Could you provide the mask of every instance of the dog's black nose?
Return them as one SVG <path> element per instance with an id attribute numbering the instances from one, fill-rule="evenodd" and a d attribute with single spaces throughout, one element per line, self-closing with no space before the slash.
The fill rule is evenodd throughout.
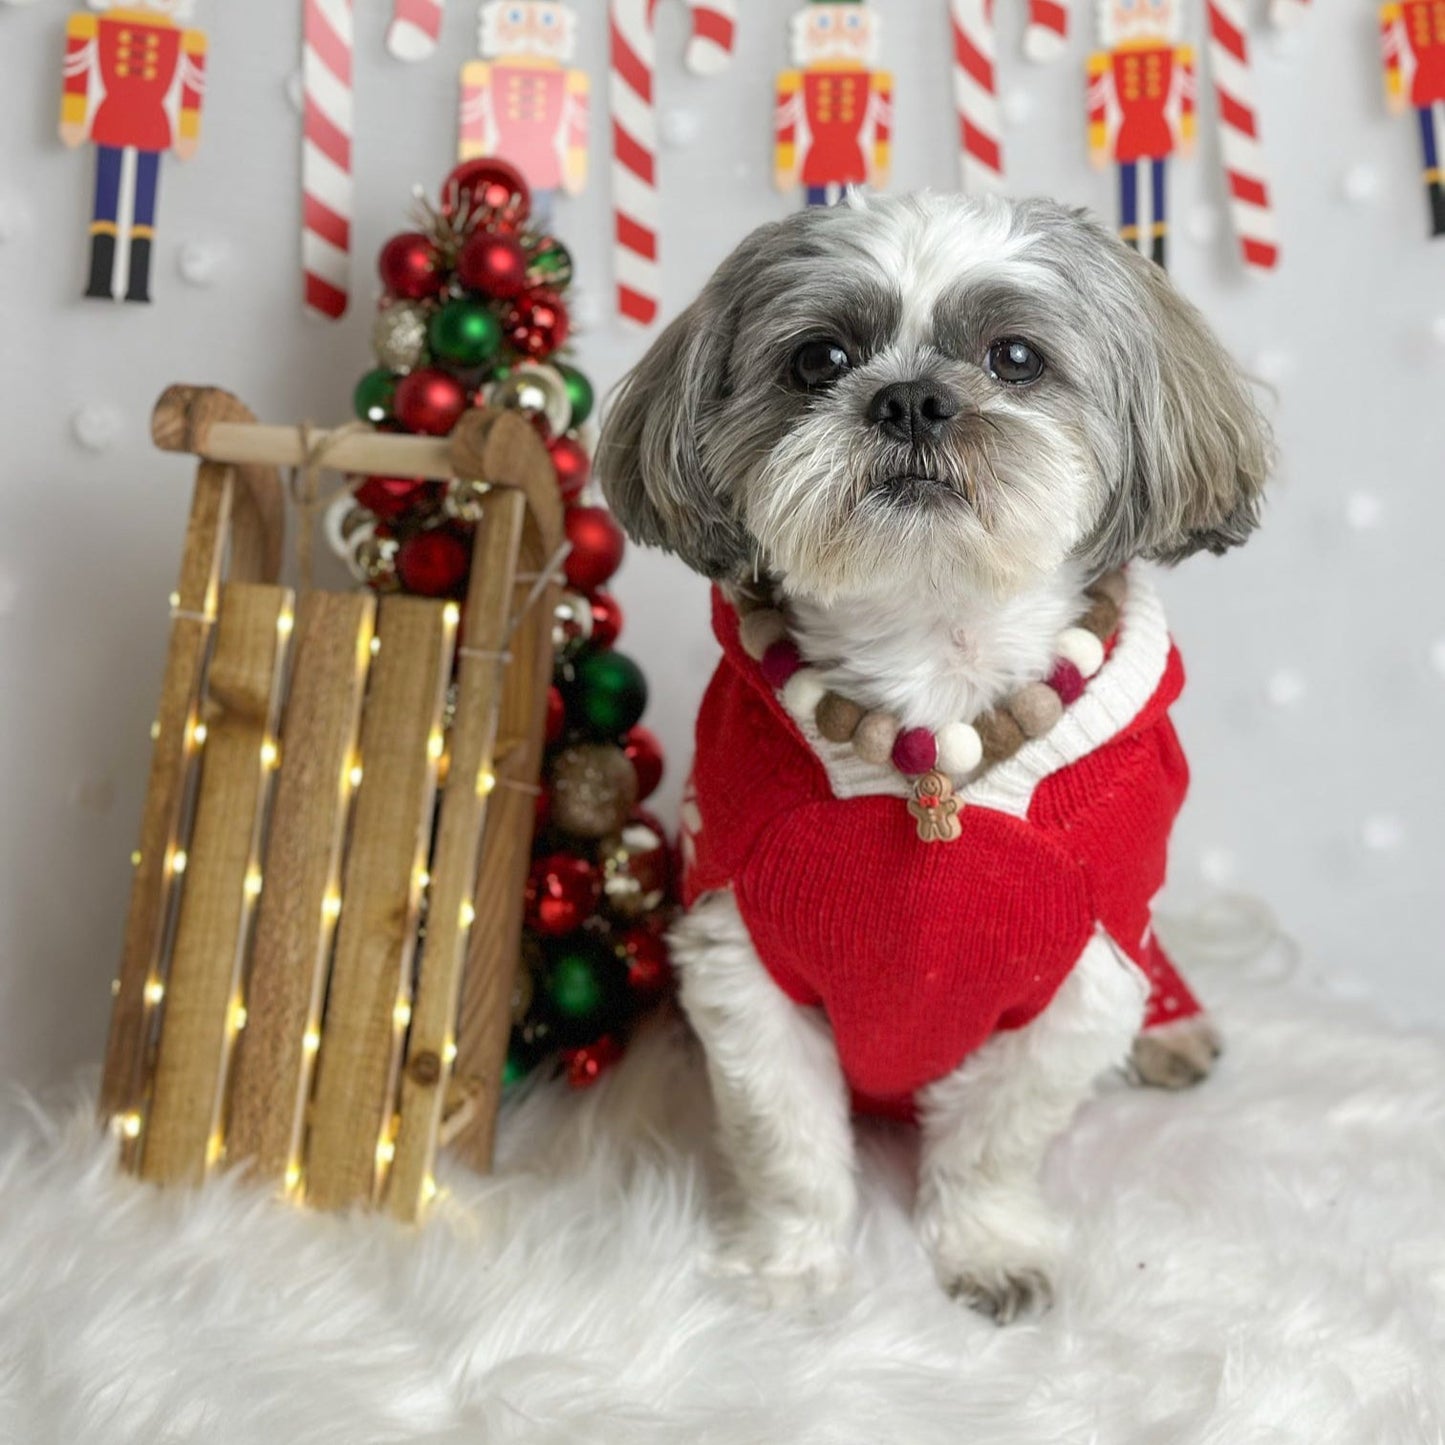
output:
<path id="1" fill-rule="evenodd" d="M 897 440 L 914 443 L 939 436 L 945 422 L 959 412 L 959 404 L 953 396 L 937 382 L 924 380 L 891 383 L 878 391 L 869 403 L 868 414 L 869 421 Z"/>

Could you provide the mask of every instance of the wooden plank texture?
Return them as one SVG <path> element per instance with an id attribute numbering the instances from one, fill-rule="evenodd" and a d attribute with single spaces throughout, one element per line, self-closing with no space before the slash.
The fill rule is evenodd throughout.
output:
<path id="1" fill-rule="evenodd" d="M 473 913 L 483 819 L 493 790 L 492 759 L 505 668 L 502 656 L 513 602 L 514 577 L 526 511 L 525 499 L 519 491 L 494 489 L 485 496 L 476 534 L 457 677 L 457 699 L 449 749 L 449 771 L 441 802 L 431 865 L 427 936 L 419 968 L 403 1072 L 395 1156 L 387 1183 L 386 1206 L 395 1217 L 411 1222 L 420 1215 L 432 1174 L 446 1092 L 456 1051 L 455 1034 L 458 1001 Z"/>
<path id="2" fill-rule="evenodd" d="M 230 1050 L 237 1025 L 248 918 L 258 875 L 261 833 L 270 772 L 261 761 L 262 742 L 275 734 L 293 603 L 289 589 L 253 584 L 228 584 L 222 589 L 215 643 L 206 682 L 206 700 L 199 720 L 207 728 L 196 807 L 168 976 L 150 1115 L 142 1137 L 141 1172 L 145 1178 L 167 1183 L 198 1183 L 218 1154 Z"/>
<path id="3" fill-rule="evenodd" d="M 192 756 L 191 729 L 198 707 L 229 525 L 235 479 L 228 467 L 203 462 L 197 474 L 177 587 L 172 600 L 172 618 L 129 904 L 101 1083 L 99 1106 L 103 1120 L 127 1119 L 130 1127 L 122 1142 L 123 1158 L 131 1166 L 139 1155 L 136 1141 L 146 1098 L 148 1049 L 153 1011 L 147 997 L 161 984 L 163 946 L 171 900 L 170 860 L 176 850 Z"/>
<path id="4" fill-rule="evenodd" d="M 282 1186 L 299 1166 L 305 1108 L 312 1079 L 335 916 L 350 789 L 348 776 L 358 754 L 358 733 L 375 619 L 375 601 L 369 595 L 310 593 L 300 605 L 290 687 L 278 747 L 279 762 L 246 1000 L 249 1023 L 238 1041 L 226 1138 L 228 1164 L 243 1165 L 259 1181 Z"/>
<path id="5" fill-rule="evenodd" d="M 323 1209 L 372 1201 L 377 1183 L 378 1147 L 391 1129 L 401 1038 L 398 1009 L 409 1007 L 409 983 L 417 932 L 420 875 L 429 850 L 444 699 L 455 647 L 455 611 L 432 601 L 394 596 L 383 599 L 379 608 L 380 651 L 373 664 L 362 724 L 360 763 L 363 773 L 355 801 L 351 843 L 344 871 L 340 919 L 323 1026 L 305 1167 L 307 1201 Z"/>

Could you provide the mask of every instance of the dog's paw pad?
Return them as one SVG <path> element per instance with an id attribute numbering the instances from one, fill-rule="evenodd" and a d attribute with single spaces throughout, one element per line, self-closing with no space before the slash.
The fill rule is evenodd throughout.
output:
<path id="1" fill-rule="evenodd" d="M 1019 1269 L 987 1274 L 965 1271 L 945 1277 L 942 1282 L 947 1294 L 1001 1326 L 1009 1324 L 1022 1317 L 1043 1313 L 1052 1306 L 1054 1299 L 1053 1282 L 1043 1269 L 1026 1267 Z"/>
<path id="2" fill-rule="evenodd" d="M 1222 1038 L 1209 1020 L 1200 1017 L 1146 1031 L 1135 1039 L 1130 1058 L 1130 1073 L 1135 1082 L 1155 1087 L 1176 1090 L 1192 1087 L 1207 1078 L 1222 1050 Z"/>

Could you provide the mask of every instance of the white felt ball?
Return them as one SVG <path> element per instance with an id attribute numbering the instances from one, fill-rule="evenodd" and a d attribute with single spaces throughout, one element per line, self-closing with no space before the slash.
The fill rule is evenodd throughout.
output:
<path id="1" fill-rule="evenodd" d="M 665 147 L 676 149 L 688 147 L 696 141 L 701 132 L 702 126 L 701 118 L 696 110 L 679 106 L 666 109 L 661 116 L 660 137 Z"/>
<path id="2" fill-rule="evenodd" d="M 826 690 L 818 672 L 810 668 L 802 668 L 791 677 L 783 688 L 783 701 L 789 712 L 798 718 L 811 719 Z"/>
<path id="3" fill-rule="evenodd" d="M 1367 530 L 1378 526 L 1383 512 L 1383 504 L 1378 495 L 1368 492 L 1355 492 L 1347 499 L 1345 513 L 1348 525 L 1354 530 Z"/>
<path id="4" fill-rule="evenodd" d="M 1201 203 L 1191 209 L 1186 221 L 1186 233 L 1189 239 L 1197 244 L 1206 245 L 1213 243 L 1219 235 L 1222 224 L 1222 217 L 1218 207 Z"/>
<path id="5" fill-rule="evenodd" d="M 1276 707 L 1288 707 L 1296 705 L 1303 700 L 1307 692 L 1307 684 L 1303 674 L 1293 669 L 1285 668 L 1277 671 L 1268 679 L 1265 691 L 1269 702 Z"/>
<path id="6" fill-rule="evenodd" d="M 1009 126 L 1019 126 L 1025 124 L 1032 118 L 1035 107 L 1034 98 L 1029 91 L 1018 88 L 1010 88 L 1001 97 L 1000 108 L 1003 119 Z"/>
<path id="7" fill-rule="evenodd" d="M 1082 628 L 1068 628 L 1060 635 L 1057 645 L 1059 655 L 1074 665 L 1083 677 L 1088 678 L 1094 676 L 1102 666 L 1105 656 L 1103 643 L 1092 633 Z"/>
<path id="8" fill-rule="evenodd" d="M 983 747 L 979 733 L 972 725 L 960 722 L 950 722 L 940 729 L 936 736 L 939 768 L 945 773 L 956 776 L 966 775 L 974 771 L 982 761 Z"/>
<path id="9" fill-rule="evenodd" d="M 1341 189 L 1346 200 L 1356 205 L 1368 204 L 1375 196 L 1379 188 L 1379 177 L 1374 167 L 1365 163 L 1358 163 L 1348 168 L 1341 179 Z"/>
<path id="10" fill-rule="evenodd" d="M 1385 852 L 1397 850 L 1404 841 L 1405 832 L 1403 822 L 1394 814 L 1382 813 L 1367 818 L 1362 826 L 1361 839 L 1367 849 L 1377 852 Z"/>
<path id="11" fill-rule="evenodd" d="M 119 407 L 108 403 L 92 402 L 84 405 L 74 413 L 71 420 L 72 432 L 78 443 L 87 450 L 95 452 L 104 452 L 112 447 L 120 435 L 124 425 L 124 416 Z"/>
<path id="12" fill-rule="evenodd" d="M 177 261 L 179 273 L 186 282 L 199 288 L 206 288 L 213 285 L 225 269 L 228 249 L 225 243 L 219 240 L 208 239 L 187 241 L 179 249 Z"/>

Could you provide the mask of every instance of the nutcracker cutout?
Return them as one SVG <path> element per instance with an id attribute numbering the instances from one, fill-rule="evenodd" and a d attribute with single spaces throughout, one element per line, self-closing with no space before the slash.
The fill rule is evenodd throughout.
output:
<path id="1" fill-rule="evenodd" d="M 1088 64 L 1089 150 L 1091 162 L 1100 169 L 1114 161 L 1119 172 L 1120 234 L 1124 240 L 1164 267 L 1167 228 L 1166 163 L 1175 153 L 1185 157 L 1192 152 L 1195 132 L 1195 63 L 1192 48 L 1181 44 L 1182 0 L 1099 0 L 1099 31 L 1104 50 L 1091 55 Z"/>
<path id="2" fill-rule="evenodd" d="M 865 183 L 880 188 L 887 184 L 890 161 L 892 76 L 874 68 L 879 38 L 878 18 L 862 0 L 822 0 L 797 13 L 792 21 L 791 54 L 794 67 L 779 75 L 775 127 L 775 179 L 778 190 L 789 192 L 802 184 L 808 206 L 834 204 L 847 186 Z"/>
<path id="3" fill-rule="evenodd" d="M 206 35 L 177 24 L 190 13 L 192 0 L 130 0 L 123 7 L 112 0 L 88 0 L 92 13 L 76 13 L 68 23 L 60 133 L 65 145 L 75 148 L 88 140 L 98 148 L 87 297 L 148 303 L 161 157 L 169 151 L 187 160 L 198 147 L 204 84 Z"/>
<path id="4" fill-rule="evenodd" d="M 534 207 L 559 189 L 574 197 L 584 189 L 587 173 L 588 77 L 584 71 L 568 67 L 575 50 L 576 18 L 569 7 L 554 0 L 489 0 L 480 11 L 480 48 L 483 58 L 468 63 L 463 69 L 459 145 L 460 160 L 490 155 L 507 161 L 521 171 L 532 189 Z"/>
<path id="5" fill-rule="evenodd" d="M 1392 113 L 1400 114 L 1412 106 L 1417 114 L 1422 140 L 1425 183 L 1430 210 L 1432 236 L 1445 236 L 1445 172 L 1442 168 L 1442 142 L 1445 138 L 1445 0 L 1396 0 L 1380 9 L 1387 102 Z"/>

